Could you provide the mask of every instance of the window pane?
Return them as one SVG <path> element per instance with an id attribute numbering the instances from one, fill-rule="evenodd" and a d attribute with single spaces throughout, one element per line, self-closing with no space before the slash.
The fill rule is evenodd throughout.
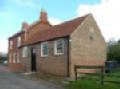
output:
<path id="1" fill-rule="evenodd" d="M 13 63 L 16 63 L 16 53 L 13 53 Z"/>
<path id="2" fill-rule="evenodd" d="M 21 37 L 18 37 L 17 40 L 17 47 L 21 46 Z"/>
<path id="3" fill-rule="evenodd" d="M 28 53 L 28 51 L 27 47 L 24 47 L 22 53 L 23 57 L 27 57 Z"/>
<path id="4" fill-rule="evenodd" d="M 56 49 L 55 47 L 56 53 L 57 54 L 63 54 L 64 52 L 64 40 L 62 39 L 58 40 L 55 42 L 56 47 L 55 45 Z"/>
<path id="5" fill-rule="evenodd" d="M 13 47 L 13 41 L 11 40 L 9 44 L 10 45 L 10 49 L 14 48 Z"/>
<path id="6" fill-rule="evenodd" d="M 42 43 L 41 46 L 41 56 L 47 56 L 48 54 L 48 43 Z"/>
<path id="7" fill-rule="evenodd" d="M 19 51 L 17 54 L 17 63 L 20 63 L 20 57 L 19 59 L 20 55 L 19 57 Z"/>
<path id="8" fill-rule="evenodd" d="M 12 63 L 12 53 L 10 53 L 9 56 L 9 63 Z"/>
<path id="9" fill-rule="evenodd" d="M 43 50 L 43 54 L 46 55 L 48 54 L 48 49 L 47 44 L 45 44 Z"/>
<path id="10" fill-rule="evenodd" d="M 60 39 L 57 43 L 57 52 L 59 53 L 63 53 L 63 41 L 61 40 Z"/>

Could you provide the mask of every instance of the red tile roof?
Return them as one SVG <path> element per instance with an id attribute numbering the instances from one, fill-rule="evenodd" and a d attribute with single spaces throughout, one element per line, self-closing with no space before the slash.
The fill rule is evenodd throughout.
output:
<path id="1" fill-rule="evenodd" d="M 7 39 L 10 40 L 19 36 L 24 33 L 24 31 L 20 31 L 16 33 L 12 36 Z"/>
<path id="2" fill-rule="evenodd" d="M 86 16 L 79 17 L 70 21 L 67 21 L 63 23 L 58 25 L 52 26 L 50 28 L 42 30 L 42 31 L 36 33 L 35 35 L 28 39 L 28 41 L 23 45 L 27 45 L 34 44 L 40 42 L 49 40 L 54 39 L 59 37 L 63 37 L 68 36 L 77 28 L 88 15 L 84 15 Z"/>
<path id="3" fill-rule="evenodd" d="M 28 30 L 32 30 L 35 26 L 42 24 L 47 24 L 45 25 L 53 26 L 48 22 L 36 21 L 37 22 L 33 22 L 28 29 Z"/>

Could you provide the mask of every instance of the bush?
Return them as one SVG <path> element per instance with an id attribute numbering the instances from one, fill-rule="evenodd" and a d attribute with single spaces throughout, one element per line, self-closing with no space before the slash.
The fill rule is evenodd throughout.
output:
<path id="1" fill-rule="evenodd" d="M 7 57 L 1 57 L 0 55 L 0 64 L 4 64 L 2 63 L 7 60 Z"/>
<path id="2" fill-rule="evenodd" d="M 99 81 L 95 82 L 97 81 L 85 80 L 80 80 L 78 81 L 73 81 L 69 83 L 66 87 L 66 89 L 119 89 L 120 85 L 115 84 L 111 83 L 106 83 L 102 86 Z"/>

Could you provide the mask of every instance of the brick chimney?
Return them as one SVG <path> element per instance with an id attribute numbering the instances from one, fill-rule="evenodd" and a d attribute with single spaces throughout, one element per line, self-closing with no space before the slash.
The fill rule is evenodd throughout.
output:
<path id="1" fill-rule="evenodd" d="M 28 30 L 29 26 L 27 22 L 23 22 L 22 25 L 22 29 L 25 33 L 24 36 L 24 40 L 27 41 L 28 37 Z"/>
<path id="2" fill-rule="evenodd" d="M 29 27 L 28 23 L 27 22 L 23 22 L 22 25 L 22 30 L 26 31 Z"/>
<path id="3" fill-rule="evenodd" d="M 40 16 L 40 21 L 43 22 L 48 22 L 47 12 L 45 10 L 41 9 Z"/>

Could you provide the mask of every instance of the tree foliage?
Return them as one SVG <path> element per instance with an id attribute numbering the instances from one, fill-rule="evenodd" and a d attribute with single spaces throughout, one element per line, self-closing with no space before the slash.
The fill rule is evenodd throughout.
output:
<path id="1" fill-rule="evenodd" d="M 116 41 L 109 41 L 108 44 L 107 59 L 110 60 L 115 60 L 120 61 L 120 40 Z"/>
<path id="2" fill-rule="evenodd" d="M 4 54 L 0 54 L 0 63 L 3 63 L 6 59 L 7 61 L 7 54 L 2 55 Z"/>

